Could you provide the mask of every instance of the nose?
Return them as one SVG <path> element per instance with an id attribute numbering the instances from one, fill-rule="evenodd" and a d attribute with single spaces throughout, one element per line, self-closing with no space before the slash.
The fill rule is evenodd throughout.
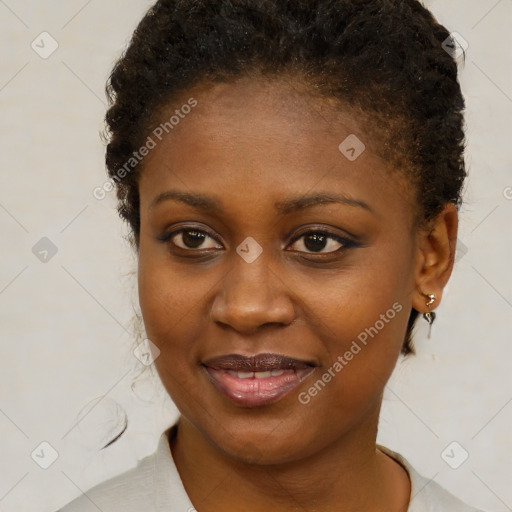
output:
<path id="1" fill-rule="evenodd" d="M 228 326 L 241 333 L 250 334 L 267 325 L 276 324 L 284 326 L 292 323 L 295 317 L 295 311 L 289 288 L 278 275 L 276 271 L 270 268 L 268 263 L 262 255 L 254 262 L 248 263 L 238 256 L 232 267 L 223 280 L 220 288 L 213 301 L 211 312 L 211 319 L 215 322 Z"/>

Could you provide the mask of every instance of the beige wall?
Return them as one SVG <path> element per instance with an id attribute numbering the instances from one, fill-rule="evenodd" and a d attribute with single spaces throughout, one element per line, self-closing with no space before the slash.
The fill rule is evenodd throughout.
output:
<path id="1" fill-rule="evenodd" d="M 105 109 L 103 87 L 110 68 L 150 1 L 66 1 L 7 0 L 0 2 L 0 39 L 1 43 L 0 92 L 1 179 L 0 198 L 1 261 L 0 270 L 0 436 L 2 444 L 0 466 L 0 511 L 52 512 L 84 490 L 124 470 L 154 450 L 158 436 L 177 414 L 169 399 L 161 392 L 148 402 L 141 399 L 152 394 L 151 381 L 136 378 L 141 365 L 132 353 L 133 339 L 130 328 L 132 304 L 136 304 L 133 257 L 122 236 L 125 232 L 117 218 L 112 194 L 100 202 L 92 196 L 93 189 L 105 181 L 102 146 L 98 135 Z M 512 1 L 508 0 L 436 0 L 427 2 L 439 19 L 469 42 L 466 64 L 461 76 L 467 102 L 469 179 L 459 238 L 468 251 L 461 254 L 429 341 L 422 321 L 417 337 L 418 355 L 399 365 L 389 385 L 382 417 L 379 441 L 401 452 L 422 472 L 475 506 L 499 512 L 512 508 L 511 465 L 512 383 L 509 370 L 512 352 L 512 227 L 512 181 L 510 140 L 512 115 L 511 38 Z M 450 468 L 440 454 L 454 440 L 470 453 L 467 461 L 456 470 Z M 58 459 L 45 471 L 30 456 L 46 440 L 58 453 Z M 100 452 L 106 430 L 120 428 L 127 413 L 129 428 L 119 442 Z M 81 427 L 73 427 L 83 406 L 104 395 Z M 44 60 L 31 47 L 32 40 L 39 53 L 50 52 L 53 42 L 48 36 L 37 37 L 45 30 L 58 44 L 58 49 Z M 43 264 L 32 251 L 43 236 L 49 238 L 36 251 L 50 260 Z"/>

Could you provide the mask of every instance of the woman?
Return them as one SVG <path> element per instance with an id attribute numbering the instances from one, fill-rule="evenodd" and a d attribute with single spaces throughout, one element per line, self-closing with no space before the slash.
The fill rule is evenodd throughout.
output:
<path id="1" fill-rule="evenodd" d="M 462 185 L 466 174 L 463 157 L 463 101 L 453 56 L 445 50 L 451 36 L 417 0 L 159 0 L 140 23 L 127 50 L 112 72 L 109 83 L 107 168 L 118 193 L 120 216 L 129 223 L 138 257 L 139 298 L 145 327 L 161 381 L 181 413 L 179 421 L 163 433 L 156 451 L 131 470 L 97 486 L 62 511 L 265 511 L 475 511 L 438 486 L 419 475 L 403 457 L 375 443 L 384 387 L 401 353 L 411 353 L 411 332 L 419 313 L 431 324 L 453 267 Z"/>

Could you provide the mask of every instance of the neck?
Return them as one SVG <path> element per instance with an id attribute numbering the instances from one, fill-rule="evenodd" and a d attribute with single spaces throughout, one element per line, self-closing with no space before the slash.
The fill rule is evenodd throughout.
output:
<path id="1" fill-rule="evenodd" d="M 331 511 L 372 511 L 392 510 L 396 512 L 405 512 L 408 507 L 410 492 L 409 479 L 404 469 L 397 463 L 376 449 L 376 440 L 378 416 L 378 410 L 377 415 L 312 456 L 297 461 L 270 465 L 244 463 L 229 456 L 214 446 L 185 418 L 180 419 L 176 435 L 171 441 L 172 454 L 186 490 L 198 512 L 215 512 L 230 510 L 287 512 L 300 510 Z"/>

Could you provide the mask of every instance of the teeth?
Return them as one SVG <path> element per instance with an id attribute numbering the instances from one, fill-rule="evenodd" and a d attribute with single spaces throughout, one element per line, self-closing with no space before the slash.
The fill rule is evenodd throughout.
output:
<path id="1" fill-rule="evenodd" d="M 253 378 L 260 379 L 264 379 L 272 377 L 276 377 L 280 376 L 284 374 L 291 374 L 295 373 L 293 369 L 285 370 L 282 369 L 280 370 L 265 371 L 255 372 L 235 371 L 229 370 L 228 372 L 231 376 L 242 379 L 249 379 Z"/>
<path id="2" fill-rule="evenodd" d="M 254 374 L 255 378 L 260 379 L 268 378 L 272 376 L 272 372 L 270 371 L 265 371 L 263 372 L 254 372 Z"/>
<path id="3" fill-rule="evenodd" d="M 253 378 L 254 376 L 254 372 L 249 372 L 237 371 L 236 374 L 238 378 L 245 379 Z"/>

